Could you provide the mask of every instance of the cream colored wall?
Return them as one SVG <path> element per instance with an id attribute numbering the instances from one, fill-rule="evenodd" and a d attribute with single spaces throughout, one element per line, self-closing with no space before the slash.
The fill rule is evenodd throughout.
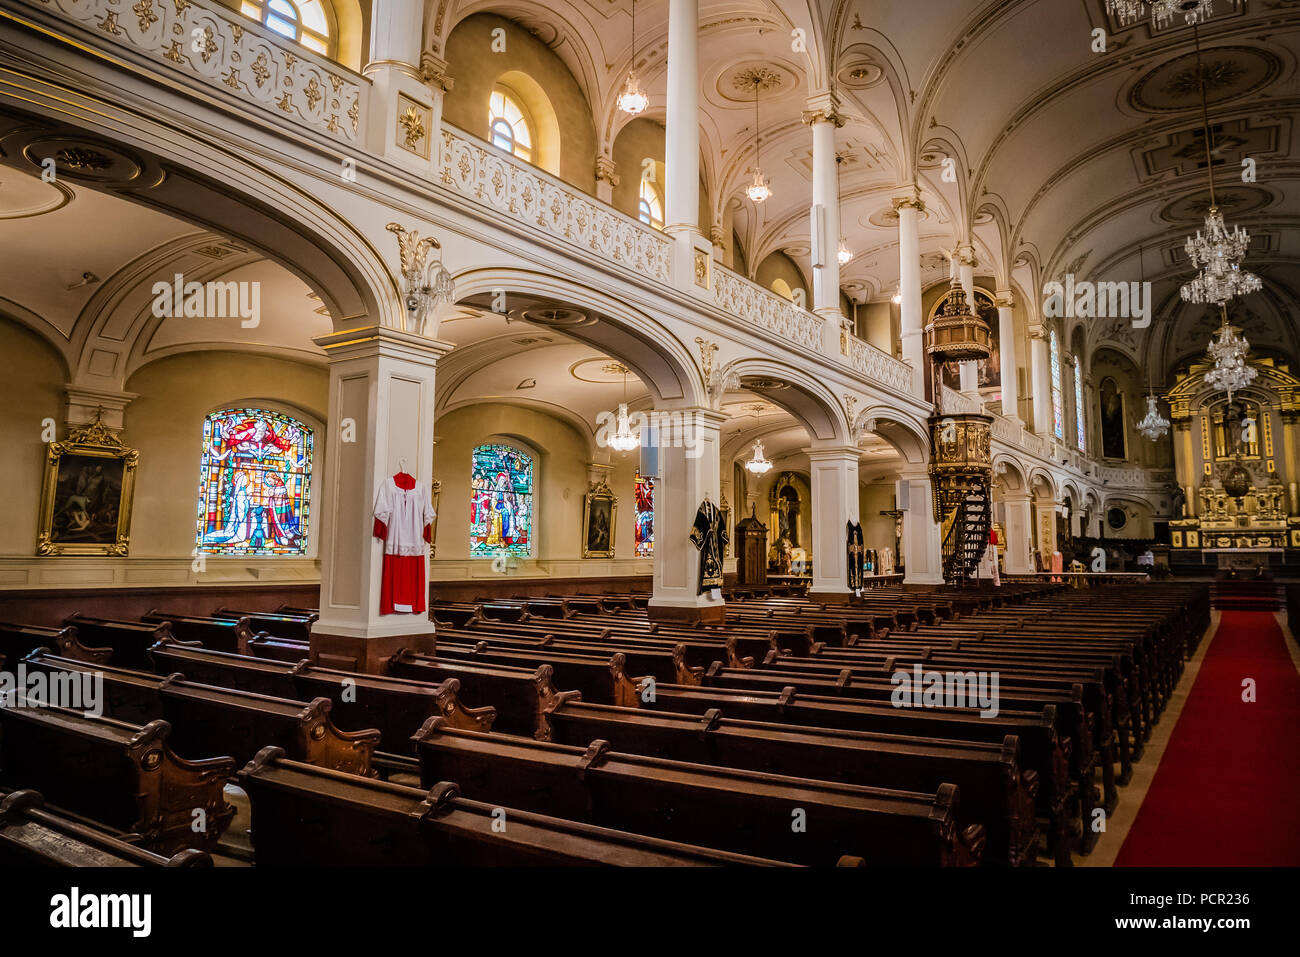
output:
<path id="1" fill-rule="evenodd" d="M 321 512 L 320 476 L 325 437 L 320 428 L 328 400 L 328 373 L 324 368 L 268 357 L 226 352 L 198 352 L 169 357 L 145 366 L 128 379 L 125 390 L 139 395 L 126 410 L 122 438 L 140 452 L 134 502 L 131 557 L 190 557 L 195 547 L 197 498 L 203 419 L 209 412 L 248 403 L 298 416 L 316 429 L 313 490 L 309 522 L 309 548 L 315 554 L 317 520 Z"/>
<path id="2" fill-rule="evenodd" d="M 446 57 L 454 86 L 444 101 L 444 119 L 479 138 L 488 139 L 488 104 L 493 87 L 501 75 L 514 70 L 527 74 L 543 89 L 555 113 L 561 135 L 558 176 L 566 182 L 593 195 L 595 191 L 596 134 L 590 106 L 573 76 L 551 49 L 510 20 L 487 13 L 471 15 L 455 27 L 446 44 Z M 505 30 L 506 53 L 492 52 L 492 31 L 497 28 Z"/>
<path id="3" fill-rule="evenodd" d="M 57 438 L 65 439 L 63 383 L 67 381 L 68 373 L 62 358 L 47 342 L 21 326 L 0 317 L 0 406 L 5 412 L 0 418 L 0 435 L 5 452 L 0 457 L 0 488 L 4 489 L 5 519 L 0 524 L 0 555 L 34 556 L 43 470 L 46 453 L 43 437 L 43 421 L 48 419 L 57 424 Z"/>
<path id="4" fill-rule="evenodd" d="M 643 174 L 644 162 L 647 158 L 654 160 L 658 191 L 662 202 L 666 194 L 664 161 L 666 132 L 662 122 L 647 118 L 639 118 L 627 123 L 615 139 L 612 154 L 619 182 L 612 190 L 612 206 L 635 219 L 639 216 L 640 181 Z M 706 237 L 710 234 L 710 198 L 702 175 L 699 190 L 699 209 L 698 226 Z"/>
<path id="5" fill-rule="evenodd" d="M 759 266 L 755 276 L 755 282 L 767 289 L 771 289 L 773 282 L 777 279 L 783 279 L 792 290 L 799 287 L 804 290 L 806 303 L 809 309 L 813 305 L 812 296 L 805 278 L 794 261 L 782 252 L 774 252 L 765 258 Z"/>
<path id="6" fill-rule="evenodd" d="M 535 409 L 499 403 L 481 403 L 440 414 L 436 428 L 437 440 L 433 473 L 442 484 L 437 537 L 437 562 L 463 562 L 469 560 L 469 486 L 472 449 L 477 445 L 494 442 L 513 445 L 535 455 L 537 491 L 535 495 L 534 560 L 542 562 L 582 560 L 583 501 L 588 485 L 591 440 L 568 423 Z M 606 478 L 618 500 L 615 521 L 615 560 L 633 559 L 634 539 L 634 476 L 639 460 L 637 454 L 615 455 Z M 598 574 L 601 566 L 588 559 L 591 574 Z"/>
<path id="7" fill-rule="evenodd" d="M 860 523 L 862 524 L 865 547 L 880 550 L 895 547 L 895 523 L 893 518 L 879 514 L 883 510 L 891 510 L 894 506 L 895 483 L 891 480 L 859 486 L 859 495 Z"/>

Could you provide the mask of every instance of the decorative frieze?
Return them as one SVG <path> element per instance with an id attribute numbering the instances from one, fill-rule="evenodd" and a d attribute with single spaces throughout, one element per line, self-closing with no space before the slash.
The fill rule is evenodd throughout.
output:
<path id="1" fill-rule="evenodd" d="M 855 370 L 871 379 L 899 392 L 910 394 L 912 389 L 913 373 L 912 367 L 851 334 L 844 336 L 847 347 L 847 359 Z"/>
<path id="2" fill-rule="evenodd" d="M 740 276 L 727 268 L 719 266 L 714 270 L 713 283 L 716 306 L 741 321 L 753 324 L 781 338 L 814 351 L 820 351 L 823 320 L 777 295 Z"/>
<path id="3" fill-rule="evenodd" d="M 121 9 L 122 0 L 46 0 L 41 9 L 54 11 L 95 31 L 95 35 L 148 55 L 229 95 L 284 115 L 305 126 L 347 142 L 357 141 L 364 95 L 363 84 L 338 65 L 268 31 L 260 25 L 212 0 L 139 0 L 127 11 Z"/>

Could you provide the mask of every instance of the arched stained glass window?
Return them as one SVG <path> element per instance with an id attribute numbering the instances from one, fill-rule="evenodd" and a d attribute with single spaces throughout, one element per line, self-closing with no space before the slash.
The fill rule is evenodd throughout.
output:
<path id="1" fill-rule="evenodd" d="M 500 444 L 476 446 L 471 455 L 470 554 L 472 558 L 496 557 L 502 555 L 530 555 L 532 548 L 533 509 L 535 473 L 533 458 L 516 448 Z"/>
<path id="2" fill-rule="evenodd" d="M 308 48 L 323 55 L 329 56 L 330 31 L 328 18 L 321 0 L 241 0 L 240 12 L 263 24 L 271 30 Z"/>
<path id="3" fill-rule="evenodd" d="M 644 177 L 641 181 L 638 211 L 640 221 L 657 229 L 662 229 L 664 224 L 663 203 L 652 182 Z"/>
<path id="4" fill-rule="evenodd" d="M 503 87 L 497 87 L 490 96 L 489 131 L 491 144 L 531 163 L 533 152 L 533 140 L 531 124 L 522 106 L 515 96 Z"/>
<path id="5" fill-rule="evenodd" d="M 233 555 L 305 555 L 307 549 L 313 430 L 287 415 L 262 409 L 238 408 L 214 412 L 204 419 L 197 522 L 197 550 L 202 553 Z"/>
<path id="6" fill-rule="evenodd" d="M 635 542 L 634 555 L 639 558 L 652 557 L 654 546 L 654 479 L 650 477 L 642 477 L 638 471 L 635 475 Z"/>
<path id="7" fill-rule="evenodd" d="M 1086 452 L 1086 426 L 1082 371 L 1080 359 L 1076 354 L 1073 360 L 1074 389 L 1075 395 L 1077 446 L 1079 451 Z"/>
<path id="8" fill-rule="evenodd" d="M 1051 378 L 1051 396 L 1053 416 L 1053 432 L 1056 438 L 1063 441 L 1064 436 L 1063 398 L 1061 357 L 1058 338 L 1056 332 L 1052 329 L 1049 339 Z"/>

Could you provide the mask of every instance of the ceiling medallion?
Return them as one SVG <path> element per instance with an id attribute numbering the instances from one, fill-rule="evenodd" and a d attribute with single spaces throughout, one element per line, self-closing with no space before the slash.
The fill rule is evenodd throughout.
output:
<path id="1" fill-rule="evenodd" d="M 111 167 L 113 161 L 107 156 L 90 148 L 61 148 L 55 156 L 56 164 L 78 173 L 95 173 L 100 172 Z"/>
<path id="2" fill-rule="evenodd" d="M 767 66 L 756 66 L 743 69 L 732 76 L 732 85 L 736 92 L 746 93 L 757 87 L 760 92 L 766 92 L 781 88 L 784 84 L 784 78 L 781 73 Z"/>

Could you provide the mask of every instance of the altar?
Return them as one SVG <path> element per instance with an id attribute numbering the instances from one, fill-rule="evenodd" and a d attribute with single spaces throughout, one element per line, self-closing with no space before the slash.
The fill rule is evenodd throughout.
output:
<path id="1" fill-rule="evenodd" d="M 1281 548 L 1213 548 L 1202 550 L 1203 563 L 1208 565 L 1213 563 L 1218 570 L 1252 571 L 1261 566 L 1266 567 L 1283 564 L 1285 560 L 1285 550 Z"/>

